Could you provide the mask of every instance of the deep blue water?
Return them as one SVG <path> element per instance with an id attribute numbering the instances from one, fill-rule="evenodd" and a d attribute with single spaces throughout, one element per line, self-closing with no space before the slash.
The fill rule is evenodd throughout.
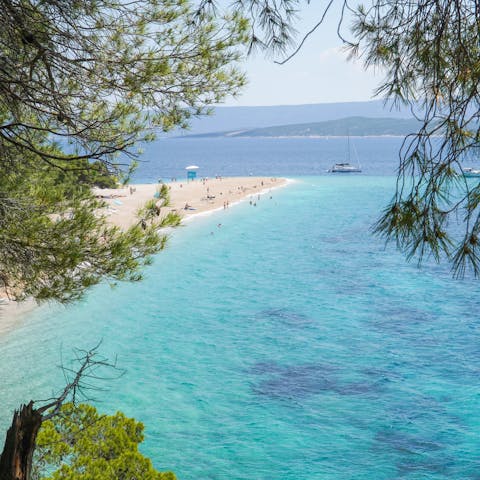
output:
<path id="1" fill-rule="evenodd" d="M 108 391 L 93 392 L 100 409 L 109 412 L 120 409 L 146 423 L 146 440 L 142 449 L 160 469 L 173 469 L 180 479 L 346 480 L 351 479 L 478 479 L 480 462 L 480 333 L 478 285 L 474 280 L 453 280 L 448 267 L 427 262 L 421 269 L 370 234 L 370 227 L 393 192 L 397 139 L 355 141 L 365 174 L 346 176 L 323 175 L 323 171 L 344 154 L 344 141 L 242 140 L 176 140 L 159 150 L 169 166 L 157 176 L 180 176 L 182 166 L 195 161 L 208 175 L 252 173 L 296 177 L 296 182 L 261 199 L 255 208 L 246 202 L 210 216 L 196 219 L 173 234 L 167 251 L 158 255 L 142 283 L 95 287 L 82 303 L 67 307 L 44 307 L 28 317 L 19 328 L 0 339 L 1 425 L 8 423 L 12 408 L 31 398 L 46 398 L 63 386 L 63 377 L 56 365 L 72 356 L 72 347 L 89 348 L 103 337 L 102 352 L 109 356 L 118 355 L 118 365 L 127 371 L 123 377 L 103 385 Z M 157 172 L 152 162 L 138 173 L 151 182 Z M 233 166 L 219 170 L 228 151 Z M 179 174 L 171 166 L 176 160 Z"/>
<path id="2" fill-rule="evenodd" d="M 160 140 L 152 144 L 146 144 L 135 179 L 138 183 L 155 181 L 159 178 L 185 177 L 185 167 L 194 164 L 200 167 L 197 175 L 212 177 L 217 175 L 228 176 L 247 176 L 251 174 L 269 176 L 310 176 L 325 175 L 327 170 L 335 163 L 347 161 L 348 145 L 346 138 L 319 138 L 315 139 L 285 138 L 231 138 L 201 139 L 180 138 Z M 363 138 L 357 137 L 350 140 L 350 162 L 356 164 L 360 162 L 364 175 L 394 175 L 398 162 L 398 151 L 402 140 L 398 138 Z"/>

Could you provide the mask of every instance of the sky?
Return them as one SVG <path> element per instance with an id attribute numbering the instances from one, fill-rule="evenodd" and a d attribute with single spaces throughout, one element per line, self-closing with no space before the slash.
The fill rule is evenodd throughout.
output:
<path id="1" fill-rule="evenodd" d="M 338 10 L 329 12 L 323 25 L 309 37 L 298 54 L 285 65 L 276 65 L 271 58 L 265 58 L 261 52 L 248 59 L 244 66 L 249 82 L 239 97 L 227 99 L 226 106 L 279 105 L 323 103 L 373 100 L 374 91 L 382 77 L 372 71 L 365 71 L 359 62 L 348 61 L 336 32 L 339 15 Z M 299 19 L 297 26 L 299 40 L 321 17 L 325 0 L 315 0 L 311 4 L 305 6 Z M 344 32 L 349 31 L 344 26 Z"/>

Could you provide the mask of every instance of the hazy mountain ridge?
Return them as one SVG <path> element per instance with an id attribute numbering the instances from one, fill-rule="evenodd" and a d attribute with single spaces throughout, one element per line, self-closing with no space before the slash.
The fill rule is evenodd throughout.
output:
<path id="1" fill-rule="evenodd" d="M 394 118 L 372 118 L 356 116 L 339 119 L 326 121 L 282 125 L 251 129 L 228 131 L 214 132 L 196 135 L 186 135 L 190 137 L 293 137 L 315 137 L 338 136 L 405 136 L 411 133 L 418 131 L 420 124 L 416 119 Z"/>
<path id="2" fill-rule="evenodd" d="M 380 100 L 364 102 L 353 102 L 331 103 L 299 105 L 260 106 L 238 107 L 216 107 L 213 115 L 205 117 L 191 118 L 191 126 L 189 130 L 172 132 L 176 135 L 195 135 L 207 133 L 243 130 L 250 130 L 267 127 L 328 121 L 357 116 L 373 118 L 379 118 L 383 117 L 404 119 L 412 116 L 410 110 L 406 108 L 398 109 L 393 109 Z"/>

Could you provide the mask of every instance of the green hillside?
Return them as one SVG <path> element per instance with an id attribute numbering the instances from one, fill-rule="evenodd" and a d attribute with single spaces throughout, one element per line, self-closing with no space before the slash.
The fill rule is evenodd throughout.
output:
<path id="1" fill-rule="evenodd" d="M 330 136 L 403 136 L 417 131 L 420 125 L 418 121 L 414 119 L 376 118 L 358 117 L 350 117 L 341 119 L 319 122 L 315 122 L 285 125 L 226 132 L 218 132 L 194 136 L 201 137 L 217 137 L 221 136 L 228 137 L 297 137 Z"/>

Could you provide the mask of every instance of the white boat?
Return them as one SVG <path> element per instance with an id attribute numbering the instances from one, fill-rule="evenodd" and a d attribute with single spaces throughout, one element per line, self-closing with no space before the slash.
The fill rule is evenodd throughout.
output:
<path id="1" fill-rule="evenodd" d="M 480 177 L 480 169 L 475 169 L 470 167 L 466 167 L 462 169 L 463 176 L 467 178 L 471 178 Z"/>
<path id="2" fill-rule="evenodd" d="M 361 170 L 359 166 L 355 166 L 350 164 L 351 163 L 337 163 L 332 166 L 328 171 L 328 172 L 333 173 L 356 173 L 361 172 Z"/>
<path id="3" fill-rule="evenodd" d="M 330 173 L 358 173 L 362 171 L 359 164 L 357 166 L 350 164 L 350 138 L 351 137 L 347 136 L 347 162 L 334 164 L 328 171 Z M 356 150 L 355 153 L 356 155 Z"/>

